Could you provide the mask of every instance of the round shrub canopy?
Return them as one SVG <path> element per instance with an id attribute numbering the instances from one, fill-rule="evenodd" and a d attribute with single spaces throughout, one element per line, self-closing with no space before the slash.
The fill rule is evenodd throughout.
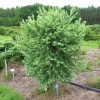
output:
<path id="1" fill-rule="evenodd" d="M 77 13 L 74 7 L 70 10 L 70 14 L 60 8 L 56 7 L 53 7 L 46 10 L 44 8 L 40 8 L 40 11 L 39 9 L 37 20 L 34 19 L 34 15 L 28 17 L 28 18 L 25 22 L 24 19 L 21 23 L 22 37 L 21 35 L 20 40 L 21 50 L 25 56 L 24 63 L 27 69 L 27 73 L 32 76 L 36 78 L 42 87 L 43 88 L 56 82 L 56 81 L 65 82 L 69 82 L 73 74 L 74 73 L 79 69 L 83 68 L 82 61 L 80 61 L 81 59 L 79 58 L 80 48 L 82 42 L 85 34 L 85 22 L 81 22 L 81 19 L 74 21 L 76 20 L 74 20 L 77 14 Z"/>

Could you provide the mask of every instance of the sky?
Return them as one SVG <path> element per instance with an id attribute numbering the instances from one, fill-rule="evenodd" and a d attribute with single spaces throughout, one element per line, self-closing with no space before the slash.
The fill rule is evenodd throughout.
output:
<path id="1" fill-rule="evenodd" d="M 4 8 L 9 8 L 19 6 L 19 7 L 29 5 L 34 5 L 32 4 L 37 3 L 45 5 L 57 6 L 62 7 L 66 5 L 76 6 L 81 7 L 87 7 L 92 5 L 96 7 L 99 6 L 100 6 L 100 0 L 0 0 L 0 9 L 1 7 Z"/>

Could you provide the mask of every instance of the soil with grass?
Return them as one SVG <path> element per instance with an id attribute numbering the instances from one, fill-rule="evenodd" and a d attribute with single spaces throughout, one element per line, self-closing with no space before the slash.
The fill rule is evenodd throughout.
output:
<path id="1" fill-rule="evenodd" d="M 53 87 L 52 89 L 47 91 L 48 92 L 39 93 L 38 89 L 39 87 L 38 83 L 35 78 L 30 77 L 26 74 L 26 70 L 24 66 L 17 63 L 10 63 L 9 65 L 9 69 L 15 68 L 13 69 L 15 69 L 15 73 L 14 80 L 10 78 L 11 79 L 6 79 L 2 78 L 2 76 L 3 72 L 0 72 L 0 84 L 6 84 L 6 85 L 11 87 L 15 89 L 14 90 L 18 91 L 25 99 L 30 100 L 100 100 L 100 93 L 93 91 L 85 89 L 83 89 L 79 87 L 72 85 L 69 84 L 69 85 L 62 84 L 58 82 L 59 86 L 59 95 L 57 99 L 55 92 L 55 90 Z M 74 75 L 73 79 L 72 80 L 72 81 L 77 83 L 80 84 L 86 85 L 87 81 L 93 77 L 94 76 L 99 76 L 100 74 L 100 49 L 91 49 L 85 54 L 87 55 L 86 60 L 87 62 L 91 63 L 91 66 L 94 67 L 90 70 L 86 70 L 84 71 L 80 74 Z"/>

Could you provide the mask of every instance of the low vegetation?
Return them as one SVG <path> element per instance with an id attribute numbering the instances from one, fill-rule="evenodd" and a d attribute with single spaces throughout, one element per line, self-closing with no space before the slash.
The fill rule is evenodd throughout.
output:
<path id="1" fill-rule="evenodd" d="M 81 49 L 81 50 L 86 51 L 92 48 L 93 49 L 98 49 L 99 47 L 100 42 L 96 40 L 97 41 L 91 40 L 93 41 L 84 41 L 82 46 Z"/>
<path id="2" fill-rule="evenodd" d="M 100 68 L 100 57 L 98 57 L 97 60 L 97 64 Z"/>
<path id="3" fill-rule="evenodd" d="M 1 84 L 0 87 L 0 100 L 25 100 L 22 96 L 11 88 L 5 85 Z"/>
<path id="4" fill-rule="evenodd" d="M 0 40 L 7 40 L 12 38 L 9 36 L 4 36 L 0 35 Z"/>
<path id="5" fill-rule="evenodd" d="M 49 87 L 47 91 L 44 90 L 43 89 L 37 88 L 32 93 L 32 94 L 31 94 L 33 98 L 34 98 L 35 95 L 35 98 L 39 98 L 35 100 L 41 100 L 41 98 L 43 98 L 43 100 L 55 100 L 57 95 L 56 93 L 56 89 L 54 88 L 54 86 L 51 87 Z M 62 84 L 62 83 L 58 82 L 59 85 L 59 88 L 58 88 L 58 95 L 60 97 L 60 96 L 64 96 L 66 92 L 66 94 L 68 95 L 71 89 L 71 85 L 69 84 L 66 85 L 66 84 Z M 53 98 L 53 99 L 52 99 Z M 55 98 L 55 99 L 54 99 Z"/>
<path id="6" fill-rule="evenodd" d="M 87 28 L 86 33 L 84 38 L 86 41 L 93 40 L 100 40 L 100 25 L 88 25 Z"/>
<path id="7" fill-rule="evenodd" d="M 86 84 L 89 86 L 100 89 L 100 76 L 92 76 L 92 77 L 87 79 Z"/>

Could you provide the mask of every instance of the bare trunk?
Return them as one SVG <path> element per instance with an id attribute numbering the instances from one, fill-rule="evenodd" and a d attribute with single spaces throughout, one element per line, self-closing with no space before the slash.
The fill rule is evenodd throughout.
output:
<path id="1" fill-rule="evenodd" d="M 7 77 L 8 73 L 7 62 L 7 60 L 5 58 L 5 63 L 6 75 Z M 6 51 L 6 46 L 5 48 L 5 53 Z"/>

